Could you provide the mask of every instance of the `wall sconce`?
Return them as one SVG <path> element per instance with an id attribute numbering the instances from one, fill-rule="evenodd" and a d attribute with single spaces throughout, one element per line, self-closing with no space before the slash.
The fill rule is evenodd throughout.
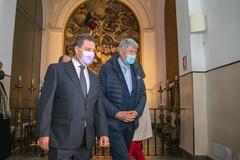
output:
<path id="1" fill-rule="evenodd" d="M 190 23 L 191 33 L 201 32 L 205 32 L 206 31 L 206 27 L 205 16 L 203 13 L 195 13 L 191 15 L 190 16 Z"/>

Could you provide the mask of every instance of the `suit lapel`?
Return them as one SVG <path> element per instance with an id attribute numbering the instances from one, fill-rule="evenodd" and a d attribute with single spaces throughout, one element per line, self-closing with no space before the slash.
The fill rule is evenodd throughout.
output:
<path id="1" fill-rule="evenodd" d="M 137 77 L 135 72 L 133 66 L 131 66 L 131 70 L 132 80 L 132 95 L 135 94 L 137 87 Z"/>
<path id="2" fill-rule="evenodd" d="M 128 90 L 127 84 L 123 74 L 120 66 L 117 60 L 117 57 L 114 62 L 115 63 L 111 63 L 113 64 L 113 68 L 117 74 L 119 78 L 122 82 L 124 85 L 123 85 L 128 92 L 130 94 Z"/>
<path id="3" fill-rule="evenodd" d="M 77 75 L 76 71 L 72 62 L 73 61 L 68 61 L 70 62 L 65 63 L 65 68 L 64 68 L 67 74 L 72 80 L 75 86 L 82 96 L 84 97 L 84 95 L 82 89 L 80 85 L 80 81 Z"/>
<path id="4" fill-rule="evenodd" d="M 120 80 L 124 83 L 124 78 L 121 73 L 120 71 L 121 71 L 120 65 L 118 63 L 118 59 L 119 55 L 116 54 L 114 55 L 113 56 L 110 63 L 112 64 L 113 69 L 117 74 Z"/>

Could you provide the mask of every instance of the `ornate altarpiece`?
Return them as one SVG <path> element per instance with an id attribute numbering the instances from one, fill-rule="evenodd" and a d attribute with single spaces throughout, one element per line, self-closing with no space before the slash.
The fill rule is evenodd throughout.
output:
<path id="1" fill-rule="evenodd" d="M 100 66 L 110 59 L 113 54 L 117 51 L 117 48 L 122 38 L 127 37 L 135 39 L 140 45 L 140 33 L 139 24 L 137 19 L 133 12 L 125 5 L 117 0 L 87 0 L 80 4 L 71 15 L 68 20 L 65 29 L 64 42 L 64 46 L 65 54 L 73 54 L 72 41 L 75 35 L 82 33 L 87 33 L 93 36 L 96 40 L 96 56 L 94 62 L 90 67 L 94 72 L 98 73 Z"/>

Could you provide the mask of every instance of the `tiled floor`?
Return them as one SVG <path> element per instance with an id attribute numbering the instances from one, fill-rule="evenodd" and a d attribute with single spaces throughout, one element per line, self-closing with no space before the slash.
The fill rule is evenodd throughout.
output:
<path id="1" fill-rule="evenodd" d="M 161 147 L 160 140 L 159 136 L 157 136 L 149 139 L 149 151 L 147 148 L 147 141 L 144 141 L 143 144 L 143 150 L 145 154 L 152 155 L 162 155 L 161 152 Z M 146 159 L 144 160 L 187 160 L 185 159 L 180 157 L 166 156 L 148 156 L 144 158 Z M 43 157 L 36 157 L 29 155 L 31 156 L 13 156 L 6 160 L 46 160 L 48 159 L 47 156 Z M 96 156 L 91 160 L 111 160 L 111 157 L 108 156 L 104 157 L 96 157 Z M 105 149 L 104 153 L 106 154 L 104 155 L 109 155 L 109 149 Z M 96 153 L 102 153 L 102 152 L 101 148 L 100 150 L 97 150 Z M 95 154 L 98 155 L 100 154 Z"/>
<path id="2" fill-rule="evenodd" d="M 47 157 L 34 157 L 18 156 L 13 156 L 8 159 L 6 160 L 47 160 Z M 145 157 L 145 160 L 187 160 L 187 159 L 175 157 L 171 157 L 155 156 L 148 156 L 150 157 Z M 105 157 L 96 157 L 91 160 L 111 160 L 111 158 L 107 157 L 103 158 Z"/>

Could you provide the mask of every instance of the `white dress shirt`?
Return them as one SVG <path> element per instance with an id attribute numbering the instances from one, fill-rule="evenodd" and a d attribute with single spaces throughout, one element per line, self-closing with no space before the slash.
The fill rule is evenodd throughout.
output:
<path id="1" fill-rule="evenodd" d="M 83 64 L 81 64 L 73 58 L 72 57 L 72 62 L 75 68 L 78 78 L 80 79 L 80 70 L 81 72 L 80 66 Z M 87 88 L 87 94 L 88 94 L 90 86 L 90 81 L 87 67 L 85 67 L 84 71 L 84 75 L 86 80 Z"/>

